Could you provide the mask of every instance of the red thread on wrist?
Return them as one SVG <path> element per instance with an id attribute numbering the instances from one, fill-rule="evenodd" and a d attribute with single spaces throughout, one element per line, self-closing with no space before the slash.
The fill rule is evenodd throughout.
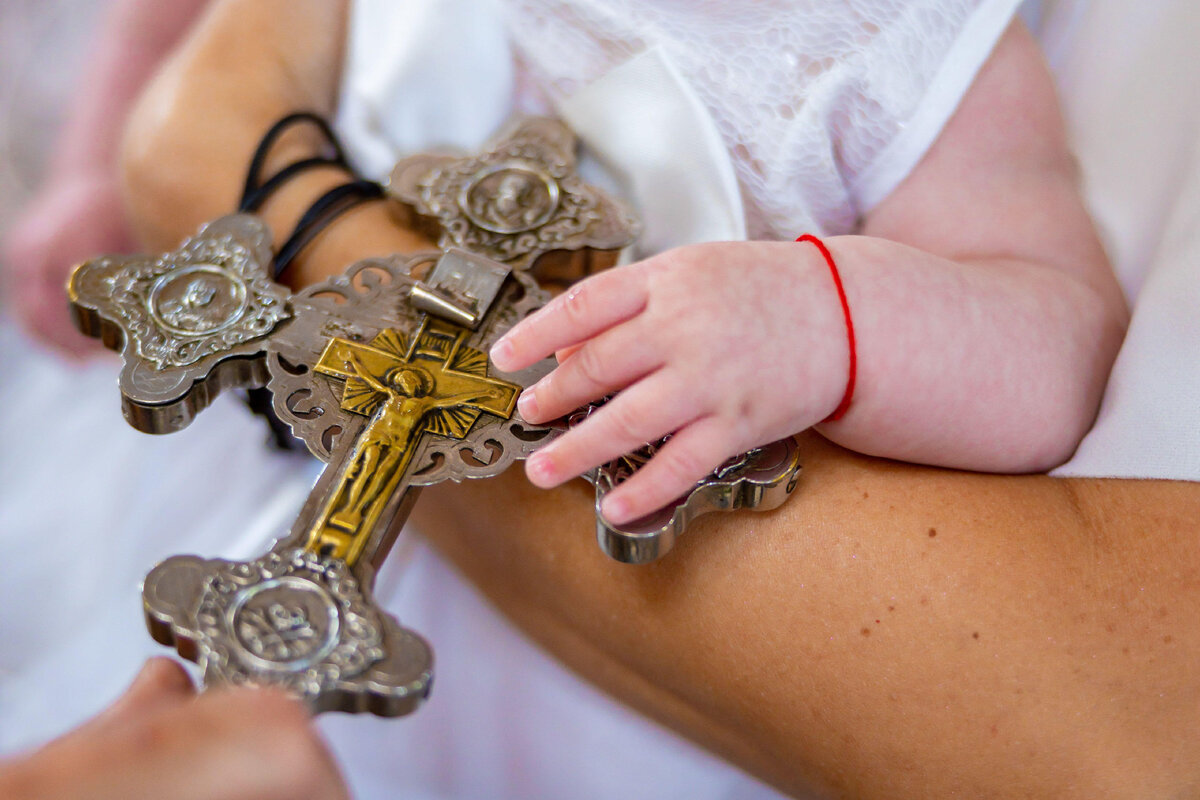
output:
<path id="1" fill-rule="evenodd" d="M 850 309 L 839 272 L 831 253 L 820 239 L 810 234 L 804 234 L 794 241 L 799 242 L 810 242 L 820 251 L 830 270 L 842 309 L 847 332 L 849 349 L 849 367 L 847 384 L 842 398 L 835 410 L 822 422 L 832 422 L 841 419 L 849 409 L 856 385 L 856 367 L 857 363 L 855 334 Z"/>

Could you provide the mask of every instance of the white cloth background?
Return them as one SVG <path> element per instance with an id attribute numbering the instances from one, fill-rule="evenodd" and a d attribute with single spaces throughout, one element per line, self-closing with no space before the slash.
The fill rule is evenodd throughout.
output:
<path id="1" fill-rule="evenodd" d="M 1112 373 L 1097 422 L 1071 461 L 1054 474 L 1200 480 L 1200 87 L 1195 80 L 1195 48 L 1200 39 L 1200 4 L 1189 2 L 1130 3 L 1123 0 L 1060 0 L 1046 9 L 1044 42 L 1066 99 L 1065 108 L 1092 210 L 1134 311 L 1127 337 Z"/>

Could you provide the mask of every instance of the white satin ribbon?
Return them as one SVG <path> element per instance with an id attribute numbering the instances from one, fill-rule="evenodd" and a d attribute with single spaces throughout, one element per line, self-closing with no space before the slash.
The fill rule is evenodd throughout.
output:
<path id="1" fill-rule="evenodd" d="M 511 109 L 514 75 L 511 50 L 500 13 L 490 0 L 357 0 L 352 5 L 336 126 L 355 164 L 368 175 L 384 177 L 401 156 L 445 147 L 472 151 L 506 119 Z"/>
<path id="2" fill-rule="evenodd" d="M 711 117 L 659 47 L 637 55 L 557 105 L 558 113 L 574 130 L 590 153 L 613 174 L 625 194 L 638 208 L 644 227 L 636 252 L 646 255 L 684 244 L 712 241 L 740 240 L 746 237 L 742 199 L 729 155 Z"/>

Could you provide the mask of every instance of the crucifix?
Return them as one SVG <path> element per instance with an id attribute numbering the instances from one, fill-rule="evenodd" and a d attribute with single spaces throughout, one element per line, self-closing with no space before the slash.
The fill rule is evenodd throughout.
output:
<path id="1" fill-rule="evenodd" d="M 618 263 L 622 248 L 632 244 L 639 227 L 631 210 L 599 188 L 585 183 L 577 174 L 576 137 L 561 121 L 549 118 L 517 116 L 501 128 L 477 155 L 417 154 L 401 160 L 392 171 L 386 191 L 399 203 L 401 220 L 417 224 L 442 247 L 459 247 L 534 272 L 545 282 L 565 285 Z M 618 526 L 607 522 L 600 510 L 604 496 L 650 458 L 665 441 L 656 442 L 586 473 L 584 477 L 595 486 L 596 536 L 601 549 L 612 558 L 629 563 L 647 563 L 665 555 L 692 519 L 710 511 L 745 509 L 766 510 L 778 507 L 796 487 L 800 468 L 798 449 L 790 438 L 750 451 L 718 467 L 687 494 L 665 508 L 642 519 Z M 570 418 L 576 424 L 601 405 L 593 403 Z"/>
<path id="2" fill-rule="evenodd" d="M 174 251 L 156 256 L 101 257 L 78 267 L 68 286 L 77 323 L 125 356 L 119 384 L 125 416 L 138 429 L 159 434 L 184 428 L 223 389 L 268 385 L 276 413 L 311 452 L 329 463 L 289 533 L 258 559 L 243 563 L 185 555 L 168 559 L 149 573 L 142 590 L 150 634 L 201 666 L 205 685 L 252 682 L 280 684 L 305 699 L 315 712 L 334 709 L 392 715 L 408 713 L 426 696 L 432 675 L 432 653 L 423 639 L 375 606 L 371 593 L 373 578 L 424 484 L 496 475 L 559 431 L 527 425 L 514 414 L 516 395 L 550 368 L 548 363 L 509 376 L 490 369 L 486 352 L 493 340 L 549 298 L 530 276 L 462 250 L 362 261 L 338 277 L 294 294 L 268 278 L 270 234 L 258 218 L 241 213 L 215 220 Z"/>
<path id="3" fill-rule="evenodd" d="M 488 376 L 487 355 L 464 344 L 467 331 L 437 324 L 424 319 L 410 338 L 393 327 L 382 331 L 366 345 L 337 337 L 328 341 L 314 371 L 343 382 L 342 409 L 370 417 L 309 535 L 309 547 L 354 564 L 366 543 L 363 533 L 371 530 L 388 499 L 396 492 L 421 436 L 427 432 L 461 440 L 484 411 L 504 419 L 511 418 L 520 386 Z"/>
<path id="4" fill-rule="evenodd" d="M 374 605 L 372 581 L 424 485 L 494 476 L 561 433 L 567 424 L 530 426 L 514 411 L 517 394 L 553 369 L 551 358 L 515 374 L 500 373 L 489 362 L 486 351 L 502 334 L 549 299 L 528 271 L 554 253 L 583 271 L 612 262 L 637 229 L 626 209 L 574 175 L 574 137 L 557 121 L 523 117 L 478 158 L 416 157 L 396 167 L 392 190 L 402 200 L 415 190 L 414 212 L 442 225 L 441 252 L 363 260 L 336 277 L 293 294 L 270 278 L 271 234 L 257 217 L 242 213 L 216 219 L 172 252 L 156 256 L 102 257 L 77 267 L 68 286 L 77 324 L 125 357 L 119 382 L 126 419 L 139 430 L 160 434 L 184 428 L 222 389 L 267 387 L 275 413 L 316 457 L 328 462 L 290 530 L 262 557 L 245 563 L 183 555 L 169 558 L 150 571 L 143 586 L 144 611 L 152 636 L 200 665 L 206 683 L 275 683 L 303 697 L 313 710 L 368 711 L 388 717 L 411 712 L 427 694 L 432 677 L 432 653 L 423 639 Z M 599 515 L 600 501 L 654 446 L 585 475 L 597 487 L 597 538 L 609 556 L 638 564 L 665 554 L 689 520 L 704 511 L 776 507 L 794 489 L 799 468 L 795 445 L 789 440 L 750 452 L 724 465 L 662 513 L 616 528 Z"/>

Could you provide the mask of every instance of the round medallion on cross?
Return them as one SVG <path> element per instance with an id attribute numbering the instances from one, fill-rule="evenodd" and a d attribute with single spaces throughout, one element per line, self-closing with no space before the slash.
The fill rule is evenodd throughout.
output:
<path id="1" fill-rule="evenodd" d="M 190 264 L 163 274 L 155 281 L 148 298 L 149 309 L 157 322 L 168 331 L 185 336 L 205 335 L 230 327 L 242 317 L 249 303 L 246 283 L 233 273 L 213 264 Z"/>
<path id="2" fill-rule="evenodd" d="M 459 206 L 473 223 L 486 230 L 502 234 L 512 234 L 535 229 L 547 223 L 558 209 L 560 189 L 557 181 L 544 170 L 533 164 L 520 161 L 506 161 L 480 170 L 463 186 L 458 199 Z"/>

